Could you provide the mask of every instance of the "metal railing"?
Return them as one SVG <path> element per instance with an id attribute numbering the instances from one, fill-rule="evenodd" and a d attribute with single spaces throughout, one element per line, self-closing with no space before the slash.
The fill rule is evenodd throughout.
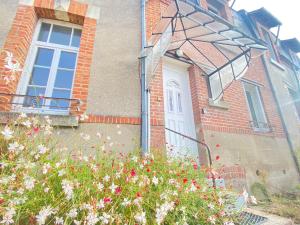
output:
<path id="1" fill-rule="evenodd" d="M 181 136 L 185 138 L 195 142 L 205 147 L 207 154 L 208 154 L 209 164 L 210 169 L 212 169 L 213 164 L 211 155 L 211 151 L 208 145 L 207 144 L 196 139 L 179 132 L 166 127 L 165 126 L 165 130 L 166 130 Z M 212 174 L 212 177 L 213 187 L 216 188 L 216 179 L 214 173 L 210 173 Z"/>
<path id="2" fill-rule="evenodd" d="M 6 104 L 9 105 L 26 109 L 31 108 L 29 109 L 43 110 L 41 109 L 68 111 L 80 111 L 80 107 L 82 103 L 79 99 L 70 98 L 52 97 L 42 96 L 24 95 L 20 94 L 2 93 L 0 91 L 0 103 L 2 106 Z M 7 100 L 9 101 L 1 99 L 1 97 L 7 97 L 11 99 Z M 45 103 L 50 101 L 50 104 Z"/>

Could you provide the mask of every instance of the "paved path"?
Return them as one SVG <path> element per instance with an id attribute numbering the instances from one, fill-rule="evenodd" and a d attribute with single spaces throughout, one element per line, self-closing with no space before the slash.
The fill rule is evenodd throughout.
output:
<path id="1" fill-rule="evenodd" d="M 270 214 L 260 211 L 253 209 L 248 208 L 246 211 L 250 213 L 268 218 L 268 221 L 262 224 L 265 225 L 295 225 L 291 219 L 284 218 L 276 215 Z"/>

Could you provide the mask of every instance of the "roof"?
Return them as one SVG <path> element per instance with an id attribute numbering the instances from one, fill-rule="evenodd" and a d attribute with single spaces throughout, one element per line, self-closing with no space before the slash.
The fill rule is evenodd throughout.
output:
<path id="1" fill-rule="evenodd" d="M 288 48 L 292 51 L 296 53 L 299 53 L 300 51 L 300 43 L 297 38 L 294 38 L 290 39 L 282 40 L 281 43 L 282 45 Z"/>
<path id="2" fill-rule="evenodd" d="M 273 15 L 267 10 L 263 7 L 261 8 L 250 12 L 249 15 L 256 17 L 260 22 L 269 28 L 277 27 L 278 26 L 282 25 L 282 23 Z"/>

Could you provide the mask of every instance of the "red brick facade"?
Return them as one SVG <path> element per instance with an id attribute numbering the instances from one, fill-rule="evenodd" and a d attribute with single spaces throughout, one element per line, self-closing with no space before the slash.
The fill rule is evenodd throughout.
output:
<path id="1" fill-rule="evenodd" d="M 250 116 L 244 92 L 242 81 L 234 81 L 231 85 L 225 92 L 223 99 L 228 106 L 228 109 L 224 109 L 214 106 L 209 106 L 209 92 L 207 82 L 200 69 L 196 66 L 189 67 L 189 75 L 191 91 L 193 109 L 195 124 L 197 131 L 198 139 L 205 142 L 203 132 L 205 130 L 229 133 L 283 137 L 285 136 L 277 109 L 274 97 L 272 94 L 265 72 L 261 58 L 252 59 L 251 64 L 244 78 L 260 85 L 262 99 L 268 122 L 271 126 L 271 131 L 266 133 L 255 132 L 251 126 L 250 121 Z M 159 121 L 159 124 L 152 124 L 151 131 L 151 145 L 154 147 L 164 147 L 164 132 L 164 106 L 162 77 L 162 65 L 160 65 L 156 71 L 156 75 L 151 84 L 151 121 Z M 147 29 L 148 39 L 151 35 L 151 32 L 160 19 L 160 15 L 172 0 L 149 0 L 147 3 Z M 200 161 L 203 163 L 207 162 L 205 154 L 200 154 Z M 207 6 L 206 1 L 201 1 L 202 6 Z"/>
<path id="2" fill-rule="evenodd" d="M 19 61 L 22 67 L 24 67 L 25 62 L 32 40 L 34 31 L 39 18 L 55 19 L 59 20 L 56 15 L 54 7 L 54 0 L 35 0 L 33 6 L 23 5 L 19 5 L 10 31 L 4 44 L 3 50 L 5 50 L 13 53 L 14 57 Z M 82 34 L 75 76 L 73 92 L 71 98 L 80 99 L 82 103 L 80 110 L 82 112 L 75 112 L 80 114 L 86 110 L 86 106 L 90 73 L 90 69 L 92 61 L 94 43 L 96 27 L 96 20 L 91 18 L 86 17 L 87 8 L 87 4 L 80 3 L 72 0 L 69 6 L 68 12 L 63 12 L 69 17 L 69 22 L 82 25 Z M 20 77 L 18 73 L 17 79 L 13 82 L 7 85 L 4 80 L 0 80 L 0 93 L 6 93 L 15 94 Z M 0 111 L 9 111 L 12 106 L 8 103 L 11 101 L 11 97 L 2 97 L 1 95 L 0 99 L 2 103 L 0 107 Z M 8 71 L 4 66 L 3 56 L 0 62 L 0 74 L 4 75 L 8 73 Z"/>

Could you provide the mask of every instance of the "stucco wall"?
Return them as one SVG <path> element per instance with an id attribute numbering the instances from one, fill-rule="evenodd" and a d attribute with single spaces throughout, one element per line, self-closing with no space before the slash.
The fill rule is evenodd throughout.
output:
<path id="1" fill-rule="evenodd" d="M 93 114 L 136 117 L 140 116 L 140 97 L 139 64 L 138 58 L 140 51 L 140 1 L 132 0 L 120 1 L 122 0 L 106 0 L 98 1 L 93 1 L 93 4 L 100 7 L 100 20 L 97 26 L 92 71 L 90 81 L 88 101 L 88 112 Z"/>
<path id="2" fill-rule="evenodd" d="M 58 140 L 61 147 L 67 146 L 70 153 L 75 151 L 73 150 L 81 150 L 87 154 L 96 152 L 102 150 L 102 146 L 105 146 L 104 150 L 108 151 L 111 150 L 123 152 L 127 152 L 132 151 L 139 148 L 139 133 L 140 129 L 138 125 L 131 125 L 93 124 L 80 124 L 79 128 L 62 128 L 58 130 L 59 133 L 55 135 Z M 91 136 L 89 140 L 85 140 L 83 137 L 87 135 Z M 101 133 L 101 138 L 96 134 Z"/>
<path id="3" fill-rule="evenodd" d="M 293 103 L 293 100 L 290 95 L 288 89 L 289 86 L 287 80 L 285 79 L 291 75 L 288 74 L 288 70 L 283 70 L 281 69 L 273 63 L 272 63 L 267 58 L 267 65 L 269 69 L 273 86 L 275 90 L 276 95 L 279 101 L 280 107 L 282 111 L 284 120 L 285 122 L 292 141 L 293 146 L 296 150 L 300 148 L 300 122 L 298 118 L 297 119 L 296 111 L 295 107 Z M 292 85 L 289 87 L 293 89 Z"/>
<path id="4" fill-rule="evenodd" d="M 11 27 L 11 25 L 15 15 L 17 7 L 19 1 L 17 0 L 8 0 L 10 1 L 4 0 L 0 0 L 0 48 L 2 48 L 7 35 Z"/>
<path id="5" fill-rule="evenodd" d="M 298 184 L 299 180 L 299 176 L 296 169 L 295 164 L 292 158 L 286 139 L 282 138 L 259 135 L 247 135 L 210 131 L 206 131 L 204 132 L 206 143 L 212 148 L 213 160 L 218 155 L 220 156 L 220 160 L 215 162 L 215 165 L 224 165 L 229 166 L 237 164 L 242 165 L 246 170 L 246 175 L 249 188 L 255 182 L 261 182 L 261 177 L 256 175 L 257 169 L 261 173 L 267 173 L 266 177 L 267 183 L 272 190 L 277 191 L 276 188 L 284 190 L 291 188 Z M 214 147 L 219 144 L 219 148 Z"/>

